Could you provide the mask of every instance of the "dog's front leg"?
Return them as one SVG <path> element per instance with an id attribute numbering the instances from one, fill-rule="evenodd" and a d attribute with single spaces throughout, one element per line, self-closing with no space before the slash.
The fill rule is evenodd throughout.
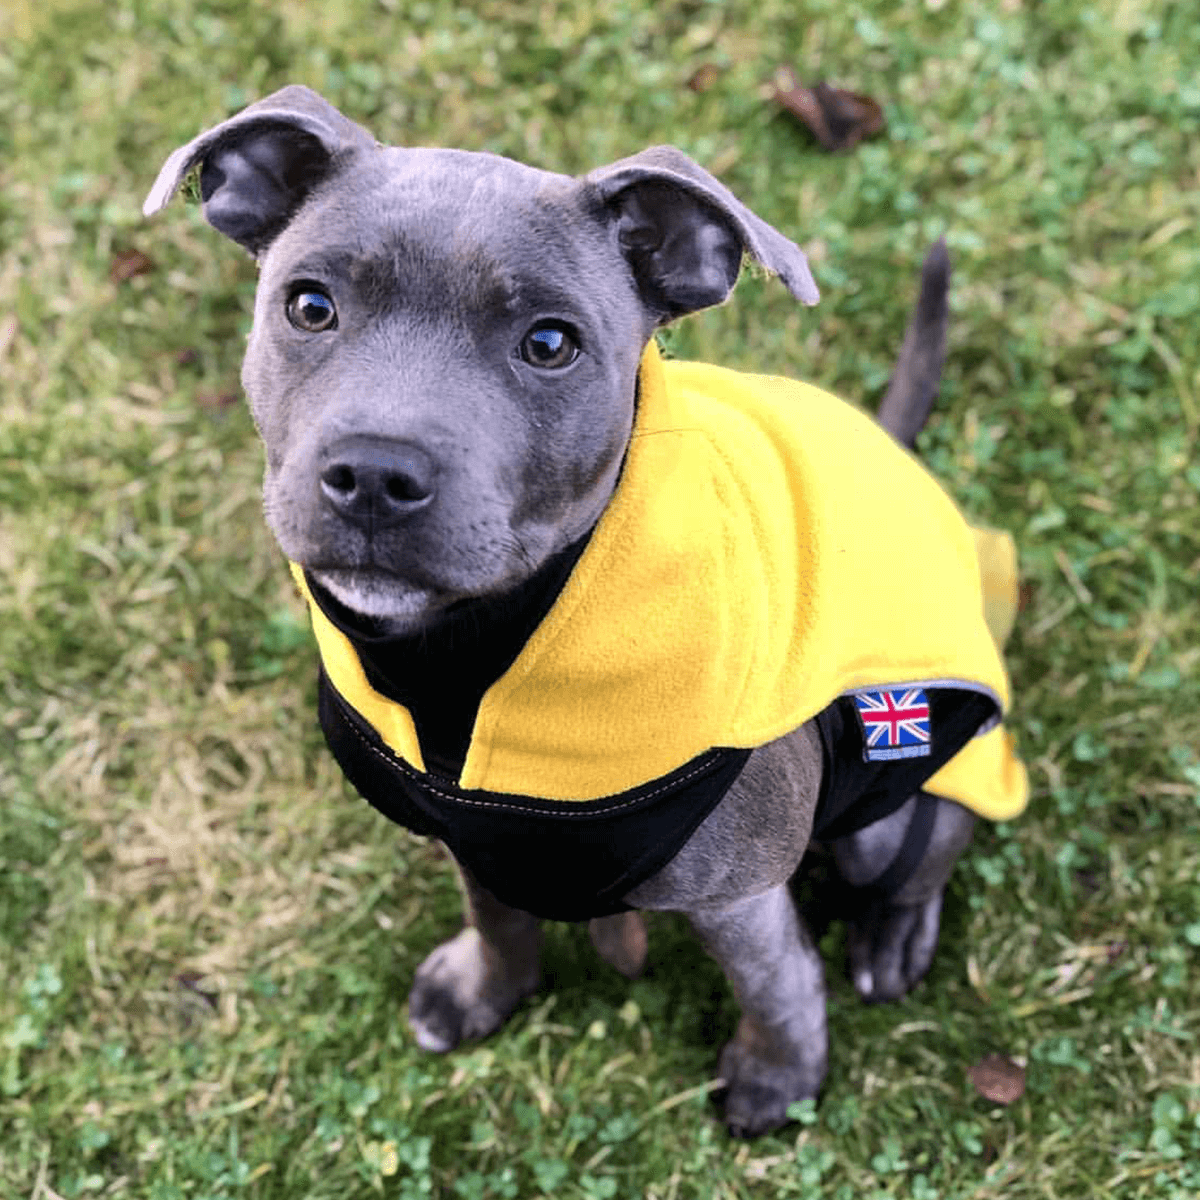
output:
<path id="1" fill-rule="evenodd" d="M 724 969 L 743 1012 L 738 1028 L 721 1055 L 719 1071 L 726 1084 L 725 1119 L 732 1135 L 750 1138 L 784 1123 L 789 1103 L 816 1096 L 827 1070 L 827 1035 L 822 960 L 797 913 L 787 884 L 722 906 L 693 910 L 687 914 L 706 948 Z"/>
<path id="2" fill-rule="evenodd" d="M 437 1052 L 450 1051 L 462 1041 L 484 1037 L 498 1029 L 522 1000 L 536 990 L 539 981 L 540 923 L 535 916 L 502 904 L 459 863 L 459 872 L 465 903 L 466 928 L 433 951 L 418 969 L 409 998 L 409 1021 L 420 1047 Z"/>

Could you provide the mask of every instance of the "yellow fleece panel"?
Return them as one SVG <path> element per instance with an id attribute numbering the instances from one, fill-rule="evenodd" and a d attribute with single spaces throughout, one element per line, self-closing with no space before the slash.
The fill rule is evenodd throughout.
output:
<path id="1" fill-rule="evenodd" d="M 923 789 L 935 795 L 956 801 L 983 817 L 993 821 L 1009 820 L 1020 814 L 1027 804 L 1028 785 L 1024 766 L 1015 754 L 1013 738 L 1001 727 L 997 727 L 971 741 L 925 784 Z"/>
<path id="2" fill-rule="evenodd" d="M 1019 814 L 1027 803 L 1027 782 L 1023 766 L 1015 754 L 1013 740 L 1004 729 L 997 727 L 970 742 L 925 784 L 925 790 L 963 804 L 981 816 L 993 820 L 1007 820 Z M 1005 644 L 1015 622 L 1018 601 L 1016 550 L 1011 537 L 1004 532 L 975 528 L 974 532 L 983 593 L 985 622 L 998 647 Z"/>
<path id="3" fill-rule="evenodd" d="M 980 571 L 984 605 L 984 617 L 994 642 L 1001 648 L 1005 645 L 1015 623 L 1018 605 L 1017 562 L 1015 545 L 1010 535 L 993 529 L 973 528 Z"/>
<path id="4" fill-rule="evenodd" d="M 322 663 L 332 685 L 376 731 L 385 744 L 417 770 L 424 771 L 424 764 L 414 723 L 407 709 L 374 690 L 368 682 L 360 661 L 349 639 L 326 618 L 312 598 L 301 567 L 294 562 L 289 564 L 294 579 L 308 605 Z"/>
<path id="5" fill-rule="evenodd" d="M 663 363 L 653 342 L 643 358 L 634 433 L 618 488 L 556 603 L 509 669 L 483 697 L 460 781 L 461 787 L 564 800 L 589 800 L 619 793 L 658 778 L 713 747 L 756 747 L 801 725 L 843 693 L 854 689 L 912 683 L 966 685 L 1008 702 L 1008 680 L 986 623 L 976 536 L 932 478 L 864 414 L 815 387 L 780 378 L 745 375 L 705 364 Z M 419 752 L 407 712 L 369 689 L 352 648 L 309 600 L 325 664 L 335 689 L 374 725 L 390 748 L 419 769 Z M 1002 783 L 970 806 L 989 816 L 1012 815 L 1024 806 L 1024 773 L 1006 748 L 987 769 L 1005 759 Z M 380 701 L 391 714 L 381 723 Z"/>

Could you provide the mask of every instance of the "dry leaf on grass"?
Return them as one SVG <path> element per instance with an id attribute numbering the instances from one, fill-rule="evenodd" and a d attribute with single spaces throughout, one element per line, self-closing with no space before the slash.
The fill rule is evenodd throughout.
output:
<path id="1" fill-rule="evenodd" d="M 155 265 L 152 259 L 142 251 L 134 249 L 115 252 L 112 257 L 108 274 L 111 282 L 119 284 L 127 281 L 137 276 L 146 274 L 152 271 Z"/>
<path id="2" fill-rule="evenodd" d="M 231 390 L 229 391 L 205 391 L 196 394 L 196 403 L 202 408 L 214 410 L 220 410 L 231 407 L 239 402 L 241 393 Z"/>
<path id="3" fill-rule="evenodd" d="M 18 320 L 15 314 L 0 320 L 0 360 L 4 356 L 10 346 L 15 340 L 19 329 Z"/>
<path id="4" fill-rule="evenodd" d="M 835 152 L 853 149 L 861 140 L 879 135 L 886 129 L 886 123 L 881 106 L 871 97 L 841 89 L 822 81 L 808 87 L 800 83 L 793 68 L 784 65 L 776 71 L 773 81 L 773 99 L 806 126 L 825 150 Z"/>
<path id="5" fill-rule="evenodd" d="M 1004 1105 L 1012 1104 L 1023 1095 L 1025 1088 L 1025 1068 L 1004 1055 L 989 1055 L 969 1069 L 969 1073 L 973 1084 L 980 1095 L 991 1102 Z"/>
<path id="6" fill-rule="evenodd" d="M 722 73 L 722 68 L 713 62 L 705 62 L 697 68 L 687 81 L 687 86 L 692 92 L 703 93 L 714 85 Z"/>

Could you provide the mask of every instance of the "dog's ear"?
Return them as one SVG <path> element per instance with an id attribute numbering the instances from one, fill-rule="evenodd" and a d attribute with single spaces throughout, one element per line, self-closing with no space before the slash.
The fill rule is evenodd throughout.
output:
<path id="1" fill-rule="evenodd" d="M 805 256 L 798 247 L 742 204 L 726 187 L 682 152 L 671 146 L 657 146 L 587 174 L 584 183 L 594 188 L 617 226 L 618 238 L 647 304 L 664 321 L 725 301 L 736 282 L 745 252 L 781 279 L 794 296 L 807 305 L 816 304 L 820 297 Z"/>
<path id="2" fill-rule="evenodd" d="M 145 215 L 152 215 L 167 204 L 189 171 L 200 164 L 200 187 L 204 216 L 211 225 L 256 255 L 262 252 L 286 225 L 314 186 L 349 155 L 376 147 L 373 137 L 310 89 L 295 84 L 268 96 L 174 151 L 166 161 L 142 208 Z"/>

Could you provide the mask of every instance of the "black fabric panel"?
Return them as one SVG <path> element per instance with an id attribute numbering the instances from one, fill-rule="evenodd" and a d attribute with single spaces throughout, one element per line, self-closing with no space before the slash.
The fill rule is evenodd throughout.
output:
<path id="1" fill-rule="evenodd" d="M 725 794 L 750 756 L 750 750 L 714 749 L 653 783 L 601 800 L 566 803 L 462 789 L 442 778 L 417 772 L 387 748 L 372 728 L 342 699 L 322 672 L 319 689 L 319 719 L 329 746 L 353 786 L 382 814 L 418 834 L 439 838 L 501 902 L 546 919 L 578 921 L 627 910 L 620 897 L 667 865 Z"/>
<path id="2" fill-rule="evenodd" d="M 825 841 L 847 836 L 894 812 L 949 760 L 986 724 L 998 716 L 998 707 L 991 697 L 969 689 L 925 687 L 924 691 L 930 708 L 931 743 L 929 756 L 889 761 L 865 761 L 862 729 L 852 697 L 841 696 L 816 717 L 823 748 L 824 766 L 821 793 L 814 822 L 813 837 Z"/>
<path id="3" fill-rule="evenodd" d="M 536 574 L 505 595 L 464 601 L 445 614 L 432 630 L 402 637 L 380 633 L 375 622 L 349 611 L 310 577 L 305 577 L 313 598 L 329 621 L 352 641 L 371 688 L 406 708 L 412 716 L 426 766 L 433 772 L 457 779 L 465 759 L 478 710 L 486 690 L 512 666 L 524 645 L 552 607 L 589 540 L 590 533 L 546 562 Z"/>
<path id="4" fill-rule="evenodd" d="M 922 860 L 931 838 L 935 822 L 938 805 L 937 798 L 924 791 L 916 794 L 914 806 L 904 838 L 894 859 L 880 876 L 858 890 L 865 893 L 873 893 L 882 902 L 897 894 L 909 880 Z"/>

